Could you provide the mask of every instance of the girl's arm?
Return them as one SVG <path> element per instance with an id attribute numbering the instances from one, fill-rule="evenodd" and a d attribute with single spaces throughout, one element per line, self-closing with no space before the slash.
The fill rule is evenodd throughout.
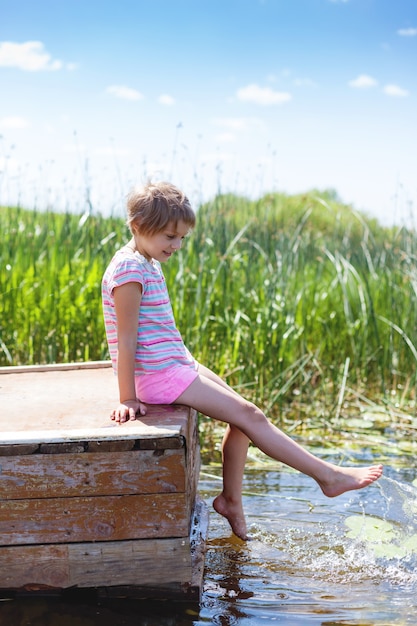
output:
<path id="1" fill-rule="evenodd" d="M 136 398 L 135 379 L 135 358 L 137 343 L 138 322 L 142 293 L 142 288 L 139 282 L 130 282 L 115 288 L 114 293 L 114 299 L 117 322 L 118 348 L 118 361 L 117 365 L 120 405 L 111 413 L 111 418 L 118 422 L 124 422 L 130 419 L 134 419 L 138 410 L 143 416 L 146 412 L 146 407 Z"/>

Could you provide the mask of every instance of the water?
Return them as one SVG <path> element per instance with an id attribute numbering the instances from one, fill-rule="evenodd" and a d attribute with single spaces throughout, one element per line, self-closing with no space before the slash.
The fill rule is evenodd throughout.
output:
<path id="1" fill-rule="evenodd" d="M 244 626 L 274 623 L 288 626 L 303 625 L 387 625 L 417 624 L 417 550 L 403 554 L 402 545 L 417 533 L 417 489 L 408 483 L 401 482 L 401 475 L 387 471 L 386 477 L 367 490 L 348 494 L 334 500 L 324 499 L 309 479 L 288 473 L 267 472 L 257 486 L 257 494 L 246 498 L 246 508 L 255 540 L 246 545 L 231 539 L 226 527 L 219 523 L 213 528 L 208 552 L 204 601 L 199 620 L 194 624 L 238 624 Z M 354 538 L 347 536 L 346 520 L 353 517 L 359 521 L 358 526 L 367 529 L 364 520 L 390 520 L 395 534 L 381 543 L 380 532 L 362 534 Z"/>
<path id="2" fill-rule="evenodd" d="M 411 484 L 415 477 L 414 470 L 387 468 L 383 478 L 368 489 L 349 493 L 335 499 L 326 499 L 311 480 L 298 474 L 280 469 L 250 470 L 246 473 L 244 503 L 253 540 L 246 543 L 233 537 L 226 522 L 215 513 L 211 514 L 203 597 L 199 613 L 194 607 L 162 602 L 150 603 L 122 601 L 100 604 L 90 599 L 21 598 L 0 602 L 0 625 L 11 626 L 204 626 L 211 624 L 226 626 L 260 626 L 266 624 L 293 626 L 399 626 L 417 625 L 417 489 Z M 219 490 L 219 478 L 208 468 L 202 473 L 200 491 L 209 503 Z"/>

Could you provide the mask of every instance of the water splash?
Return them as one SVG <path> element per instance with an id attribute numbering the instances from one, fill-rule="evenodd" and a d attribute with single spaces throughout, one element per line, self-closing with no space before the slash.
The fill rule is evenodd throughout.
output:
<path id="1" fill-rule="evenodd" d="M 255 539 L 275 549 L 275 557 L 280 568 L 291 569 L 298 568 L 300 574 L 309 575 L 322 582 L 361 584 L 365 582 L 380 585 L 381 581 L 387 586 L 393 588 L 412 588 L 417 590 L 417 487 L 384 477 L 379 483 L 379 507 L 380 515 L 368 515 L 364 505 L 361 513 L 344 517 L 341 522 L 340 515 L 337 520 L 326 524 L 314 522 L 310 524 L 305 522 L 295 528 L 294 522 L 281 520 L 279 534 L 268 531 L 256 525 L 251 528 L 251 533 Z"/>
<path id="2" fill-rule="evenodd" d="M 384 517 L 385 520 L 389 520 L 406 527 L 411 531 L 417 532 L 417 487 L 411 484 L 403 483 L 391 478 L 383 477 L 377 483 L 386 506 Z"/>

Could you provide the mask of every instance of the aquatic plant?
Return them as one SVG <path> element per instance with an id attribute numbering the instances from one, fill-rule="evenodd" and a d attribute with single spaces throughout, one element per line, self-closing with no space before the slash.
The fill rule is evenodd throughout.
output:
<path id="1" fill-rule="evenodd" d="M 314 192 L 302 196 L 269 194 L 256 201 L 230 195 L 220 195 L 198 209 L 197 226 L 180 253 L 164 267 L 178 325 L 193 353 L 270 412 L 278 414 L 285 405 L 313 404 L 317 398 L 332 405 L 337 417 L 351 389 L 370 391 L 389 398 L 393 393 L 400 404 L 406 400 L 414 407 L 417 365 L 417 237 L 414 231 L 399 227 L 385 228 L 327 195 Z M 102 319 L 100 293 L 101 276 L 113 252 L 125 242 L 128 233 L 122 218 L 101 216 L 90 211 L 83 214 L 30 211 L 19 208 L 2 207 L 0 213 L 3 242 L 0 254 L 0 291 L 3 305 L 0 326 L 0 364 L 9 365 L 107 359 L 107 350 Z"/>

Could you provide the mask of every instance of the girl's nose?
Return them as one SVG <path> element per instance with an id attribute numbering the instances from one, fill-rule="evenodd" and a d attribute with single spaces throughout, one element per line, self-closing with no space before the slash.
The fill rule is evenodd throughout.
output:
<path id="1" fill-rule="evenodd" d="M 174 239 L 172 242 L 172 247 L 175 249 L 180 249 L 182 245 L 182 239 L 178 238 L 179 239 Z"/>

